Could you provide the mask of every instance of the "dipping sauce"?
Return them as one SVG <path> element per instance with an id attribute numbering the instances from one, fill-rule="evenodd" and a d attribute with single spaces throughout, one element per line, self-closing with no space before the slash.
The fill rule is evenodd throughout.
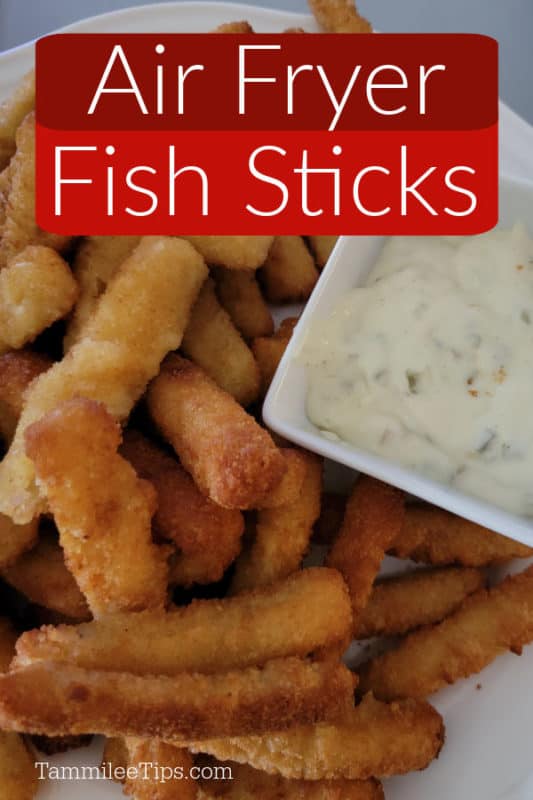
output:
<path id="1" fill-rule="evenodd" d="M 395 237 L 388 239 L 364 287 L 353 289 L 338 303 L 329 319 L 313 322 L 301 354 L 308 371 L 307 415 L 323 432 L 402 465 L 518 514 L 533 515 L 533 241 L 521 224 L 509 229 L 472 237 Z"/>

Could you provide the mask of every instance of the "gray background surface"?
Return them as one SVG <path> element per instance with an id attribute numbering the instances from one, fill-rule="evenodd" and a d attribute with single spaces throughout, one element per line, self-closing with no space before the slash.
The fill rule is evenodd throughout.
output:
<path id="1" fill-rule="evenodd" d="M 477 32 L 494 36 L 500 42 L 500 95 L 505 102 L 533 124 L 533 0 L 359 0 L 360 8 L 371 20 L 375 27 L 383 31 L 408 31 L 412 32 L 435 31 Z M 84 17 L 128 6 L 147 4 L 151 0 L 0 0 L 0 50 L 4 50 Z M 264 5 L 292 11 L 306 12 L 307 8 L 305 0 L 248 0 L 249 4 Z"/>

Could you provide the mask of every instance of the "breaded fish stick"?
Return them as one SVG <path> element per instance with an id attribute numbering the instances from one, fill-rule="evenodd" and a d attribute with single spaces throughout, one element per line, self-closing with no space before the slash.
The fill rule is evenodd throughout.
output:
<path id="1" fill-rule="evenodd" d="M 227 508 L 254 508 L 281 480 L 286 470 L 285 460 L 267 432 L 228 394 L 218 387 L 199 367 L 175 354 L 167 358 L 158 377 L 152 382 L 147 395 L 148 408 L 158 428 L 174 448 L 184 466 L 192 476 L 198 487 L 216 503 Z"/>
<path id="2" fill-rule="evenodd" d="M 244 522 L 242 514 L 237 509 L 227 509 L 217 505 L 199 491 L 190 476 L 177 461 L 145 437 L 134 431 L 126 431 L 120 452 L 133 466 L 139 476 L 151 482 L 157 493 L 157 509 L 152 523 L 157 537 L 174 542 L 178 549 L 171 565 L 170 582 L 183 586 L 189 586 L 196 583 L 204 584 L 218 581 L 240 551 Z"/>
<path id="3" fill-rule="evenodd" d="M 432 570 L 416 570 L 410 573 L 385 579 L 374 586 L 366 606 L 361 613 L 354 634 L 355 638 L 361 639 L 383 635 L 398 635 L 422 626 L 439 622 L 458 608 L 464 599 L 484 585 L 484 574 L 475 568 L 445 567 Z"/>
<path id="4" fill-rule="evenodd" d="M 385 699 L 410 696 L 425 697 L 446 685 L 478 672 L 507 650 L 520 654 L 523 646 L 533 640 L 533 566 L 522 573 L 509 577 L 493 588 L 480 590 L 465 600 L 462 606 L 438 625 L 425 627 L 407 636 L 396 649 L 368 662 L 360 670 L 363 691 L 372 690 L 376 696 Z"/>
<path id="5" fill-rule="evenodd" d="M 234 324 L 245 339 L 252 339 L 259 336 L 268 336 L 273 333 L 274 327 L 273 319 L 270 310 L 261 293 L 255 272 L 251 270 L 231 270 L 223 268 L 215 268 L 212 272 L 215 278 L 217 293 L 221 304 L 229 314 Z"/>
<path id="6" fill-rule="evenodd" d="M 262 395 L 266 394 L 283 355 L 292 335 L 292 330 L 298 320 L 291 318 L 286 318 L 274 335 L 266 337 L 259 337 L 253 340 L 252 349 L 255 358 L 259 366 L 261 375 Z"/>
<path id="7" fill-rule="evenodd" d="M 244 34 L 253 33 L 253 29 L 247 21 L 233 21 L 235 22 L 224 23 L 213 29 L 212 33 L 240 33 Z"/>
<path id="8" fill-rule="evenodd" d="M 66 562 L 95 616 L 120 611 L 162 607 L 166 601 L 167 579 L 166 551 L 152 543 L 151 521 L 156 505 L 155 491 L 149 483 L 139 479 L 131 465 L 117 453 L 121 435 L 120 427 L 101 404 L 86 399 L 75 399 L 62 404 L 25 430 L 26 452 L 34 464 L 39 485 L 45 493 L 59 531 Z"/>
<path id="9" fill-rule="evenodd" d="M 305 451 L 295 448 L 283 447 L 281 450 L 286 463 L 286 471 L 278 485 L 266 496 L 261 501 L 259 506 L 263 509 L 270 509 L 296 502 L 301 494 L 302 489 L 308 472 L 309 460 L 309 453 Z"/>
<path id="10" fill-rule="evenodd" d="M 300 492 L 295 500 L 279 507 L 261 509 L 257 514 L 255 536 L 249 549 L 245 550 L 237 560 L 231 587 L 232 594 L 269 584 L 284 578 L 297 570 L 308 549 L 314 524 L 320 513 L 323 461 L 317 455 L 302 451 L 306 461 L 306 475 Z"/>
<path id="11" fill-rule="evenodd" d="M 66 247 L 71 238 L 46 232 L 39 228 L 35 220 L 35 116 L 33 112 L 24 119 L 16 133 L 16 152 L 9 165 L 9 183 L 4 222 L 2 226 L 0 244 L 0 269 L 6 266 L 10 259 L 28 245 L 35 244 L 44 245 L 60 251 Z"/>
<path id="12" fill-rule="evenodd" d="M 307 724 L 335 717 L 346 712 L 352 702 L 354 678 L 345 666 L 328 662 L 315 663 L 293 658 L 269 662 L 264 668 L 252 667 L 244 670 L 208 675 L 182 673 L 174 677 L 137 676 L 126 673 L 92 671 L 51 662 L 40 662 L 0 677 L 0 728 L 54 736 L 95 732 L 110 736 L 156 737 L 169 740 L 220 737 L 283 729 L 295 724 Z"/>
<path id="13" fill-rule="evenodd" d="M 188 751 L 156 739 L 130 739 L 126 740 L 128 759 L 127 765 L 132 768 L 125 781 L 124 793 L 136 800 L 195 800 L 197 796 L 197 783 L 192 778 L 191 772 L 193 765 L 192 758 Z"/>
<path id="14" fill-rule="evenodd" d="M 379 782 L 373 779 L 365 781 L 350 781 L 342 779 L 329 781 L 316 781 L 288 780 L 278 775 L 272 775 L 243 764 L 228 762 L 221 764 L 215 762 L 214 767 L 227 766 L 231 771 L 231 780 L 223 781 L 216 779 L 209 781 L 202 781 L 198 800 L 217 800 L 222 797 L 226 800 L 295 800 L 384 800 L 383 788 Z"/>
<path id="15" fill-rule="evenodd" d="M 274 236 L 184 236 L 183 238 L 190 242 L 210 265 L 221 266 L 231 269 L 256 269 L 264 263 L 273 240 Z"/>
<path id="16" fill-rule="evenodd" d="M 249 405 L 257 399 L 260 386 L 260 375 L 259 368 L 250 349 L 241 336 L 227 312 L 220 304 L 216 296 L 214 282 L 209 278 L 204 284 L 193 308 L 183 337 L 182 348 L 184 354 L 199 366 L 214 380 L 216 384 L 231 395 L 243 406 Z"/>
<path id="17" fill-rule="evenodd" d="M 391 704 L 381 703 L 368 694 L 361 703 L 336 721 L 296 727 L 263 736 L 249 736 L 189 743 L 189 748 L 194 752 L 208 753 L 223 761 L 230 760 L 249 764 L 255 768 L 291 779 L 321 780 L 343 778 L 353 780 L 363 780 L 375 776 L 385 777 L 425 768 L 438 754 L 443 744 L 444 728 L 441 716 L 433 707 L 424 701 L 409 699 Z"/>
<path id="18" fill-rule="evenodd" d="M 21 525 L 17 525 L 7 516 L 0 514 L 0 567 L 6 567 L 12 565 L 19 557 L 33 546 L 37 540 L 39 521 L 37 518 L 32 520 L 28 523 Z"/>
<path id="19" fill-rule="evenodd" d="M 399 491 L 372 478 L 363 476 L 358 481 L 347 503 L 343 523 L 338 537 L 333 544 L 327 558 L 327 565 L 337 569 L 343 574 L 349 588 L 354 616 L 354 624 L 357 625 L 359 615 L 367 603 L 375 577 L 379 571 L 384 554 L 399 534 L 403 522 L 404 508 L 403 496 Z"/>
<path id="20" fill-rule="evenodd" d="M 372 26 L 365 18 L 361 16 L 357 10 L 354 0 L 309 0 L 309 6 L 317 21 L 327 32 L 336 33 L 372 33 Z"/>
<path id="21" fill-rule="evenodd" d="M 51 366 L 52 362 L 45 356 L 29 351 L 9 352 L 0 357 L 0 435 L 6 443 L 10 443 L 14 435 L 19 418 L 22 411 L 26 390 L 32 381 Z"/>
<path id="22" fill-rule="evenodd" d="M 472 567 L 504 562 L 517 558 L 525 558 L 533 556 L 533 548 L 508 538 L 444 510 L 434 507 L 412 505 L 407 507 L 401 531 L 388 552 L 398 557 L 436 565 L 442 565 L 455 563 Z"/>
<path id="23" fill-rule="evenodd" d="M 78 296 L 78 287 L 66 262 L 53 250 L 47 247 L 30 245 L 13 257 L 5 269 L 0 272 L 0 354 L 12 349 L 17 349 L 32 341 L 45 329 L 55 321 L 65 316 L 73 306 Z"/>
<path id="24" fill-rule="evenodd" d="M 328 260 L 338 239 L 338 236 L 312 236 L 308 237 L 310 246 L 314 256 L 316 265 L 320 270 L 324 267 Z"/>
<path id="25" fill-rule="evenodd" d="M 31 69 L 15 87 L 9 96 L 0 105 L 0 170 L 4 169 L 15 152 L 16 148 L 15 139 L 17 129 L 29 112 L 33 109 L 35 101 L 35 73 Z"/>
<path id="26" fill-rule="evenodd" d="M 83 396 L 103 403 L 111 414 L 120 420 L 126 418 L 148 383 L 158 372 L 160 364 L 166 353 L 179 346 L 191 308 L 207 272 L 205 264 L 191 246 L 181 240 L 168 237 L 146 237 L 123 264 L 106 291 L 86 327 L 84 336 L 65 357 L 32 384 L 11 447 L 0 467 L 0 511 L 9 515 L 17 522 L 24 523 L 36 516 L 44 506 L 36 485 L 34 468 L 24 451 L 24 436 L 26 428 L 60 403 L 77 396 Z"/>
<path id="27" fill-rule="evenodd" d="M 298 236 L 276 236 L 270 249 L 265 263 L 260 272 L 260 278 L 264 287 L 267 299 L 273 303 L 287 303 L 304 301 L 309 297 L 319 277 L 314 261 L 302 237 Z"/>
<path id="28" fill-rule="evenodd" d="M 351 608 L 346 588 L 340 574 L 325 568 L 314 568 L 301 571 L 273 586 L 227 599 L 198 601 L 170 613 L 154 612 L 108 615 L 98 620 L 77 626 L 52 626 L 24 633 L 17 643 L 17 665 L 23 666 L 36 661 L 63 661 L 88 669 L 113 670 L 142 674 L 174 675 L 183 671 L 209 673 L 263 664 L 272 659 L 293 655 L 304 656 L 321 647 L 332 646 L 343 639 L 351 630 Z"/>
<path id="29" fill-rule="evenodd" d="M 82 337 L 84 327 L 91 316 L 99 299 L 125 259 L 130 256 L 134 249 L 140 243 L 140 236 L 92 236 L 83 240 L 76 254 L 73 265 L 74 276 L 79 286 L 80 294 L 72 316 L 69 321 L 64 343 L 64 351 L 66 352 Z"/>
<path id="30" fill-rule="evenodd" d="M 33 603 L 52 610 L 74 621 L 85 621 L 91 617 L 86 601 L 66 563 L 63 551 L 53 535 L 44 531 L 40 533 L 37 545 L 21 556 L 10 566 L 2 569 L 2 578 L 26 597 Z"/>

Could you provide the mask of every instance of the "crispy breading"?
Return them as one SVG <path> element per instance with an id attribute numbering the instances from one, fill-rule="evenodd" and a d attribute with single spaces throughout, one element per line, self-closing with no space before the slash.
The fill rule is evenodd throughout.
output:
<path id="1" fill-rule="evenodd" d="M 308 299 L 319 277 L 313 258 L 301 236 L 276 236 L 270 249 L 266 261 L 260 271 L 260 279 L 264 288 L 267 299 L 273 303 L 287 303 L 304 301 Z"/>
<path id="2" fill-rule="evenodd" d="M 130 256 L 134 249 L 140 242 L 140 236 L 92 236 L 83 240 L 78 249 L 73 264 L 73 272 L 79 286 L 80 294 L 73 313 L 69 321 L 64 341 L 64 351 L 66 352 L 82 337 L 84 328 L 93 313 L 99 299 L 125 259 Z"/>
<path id="3" fill-rule="evenodd" d="M 19 557 L 11 566 L 2 569 L 2 578 L 26 597 L 33 603 L 52 610 L 74 621 L 84 621 L 91 617 L 85 598 L 65 563 L 64 552 L 51 532 L 41 531 L 38 543 L 28 552 Z"/>
<path id="4" fill-rule="evenodd" d="M 274 236 L 183 236 L 183 238 L 190 242 L 210 265 L 223 266 L 230 269 L 257 269 L 264 263 L 273 240 Z"/>
<path id="5" fill-rule="evenodd" d="M 321 647 L 332 646 L 343 639 L 351 630 L 351 607 L 346 587 L 339 573 L 322 566 L 297 572 L 284 581 L 256 591 L 225 599 L 198 601 L 169 613 L 150 611 L 133 614 L 110 614 L 98 620 L 77 626 L 51 626 L 23 633 L 17 644 L 17 667 L 38 661 L 66 662 L 89 669 L 124 671 L 142 675 L 149 673 L 172 675 L 184 671 L 208 673 L 263 664 L 272 659 L 288 656 L 304 656 Z"/>
<path id="6" fill-rule="evenodd" d="M 268 495 L 261 499 L 258 505 L 261 509 L 274 508 L 287 505 L 289 503 L 294 503 L 300 496 L 308 471 L 309 462 L 308 453 L 297 448 L 283 447 L 281 450 L 286 463 L 286 471 L 280 482 Z"/>
<path id="7" fill-rule="evenodd" d="M 397 490 L 370 477 L 362 476 L 358 481 L 348 500 L 342 525 L 339 535 L 333 544 L 327 558 L 328 565 L 339 570 L 344 576 L 349 588 L 354 616 L 354 625 L 358 624 L 358 617 L 368 600 L 374 580 L 379 571 L 384 554 L 399 534 L 403 522 L 404 510 L 403 494 Z"/>
<path id="8" fill-rule="evenodd" d="M 204 284 L 193 307 L 188 324 L 183 337 L 182 348 L 184 354 L 203 369 L 222 389 L 230 394 L 243 406 L 248 406 L 257 399 L 260 387 L 260 372 L 252 352 L 233 323 L 230 316 L 218 301 L 213 280 L 209 278 Z"/>
<path id="9" fill-rule="evenodd" d="M 261 736 L 255 735 L 188 743 L 192 752 L 203 752 L 213 755 L 218 759 L 247 763 L 256 768 L 292 779 L 318 780 L 343 778 L 353 780 L 363 780 L 375 776 L 385 777 L 425 768 L 438 754 L 443 744 L 444 728 L 440 714 L 425 701 L 409 699 L 388 704 L 380 702 L 368 694 L 360 704 L 335 721 L 294 727 L 287 730 Z"/>
<path id="10" fill-rule="evenodd" d="M 244 549 L 237 561 L 230 591 L 235 593 L 266 585 L 286 577 L 297 570 L 308 549 L 313 527 L 320 512 L 323 463 L 321 458 L 306 451 L 300 451 L 306 462 L 306 473 L 301 490 L 296 499 L 282 506 L 271 508 L 264 508 L 258 511 L 254 538 L 249 547 Z"/>
<path id="11" fill-rule="evenodd" d="M 318 236 L 309 236 L 308 238 L 310 246 L 314 256 L 317 267 L 321 269 L 325 266 L 337 241 L 338 236 L 330 236 L 320 235 Z"/>
<path id="12" fill-rule="evenodd" d="M 52 662 L 39 662 L 0 677 L 0 728 L 56 736 L 93 732 L 111 736 L 155 737 L 170 740 L 195 740 L 285 729 L 294 724 L 306 724 L 333 718 L 347 711 L 353 700 L 354 676 L 341 664 L 311 662 L 294 658 L 271 661 L 262 668 L 254 667 L 215 675 L 181 674 L 173 677 L 157 676 L 137 676 L 126 673 L 92 671 Z"/>
<path id="13" fill-rule="evenodd" d="M 362 611 L 355 628 L 354 637 L 360 639 L 383 635 L 398 635 L 422 626 L 439 622 L 458 608 L 464 599 L 484 585 L 484 574 L 476 568 L 446 567 L 429 570 L 420 570 L 384 579 L 373 587 L 367 605 Z"/>
<path id="14" fill-rule="evenodd" d="M 508 577 L 498 585 L 488 590 L 482 589 L 472 595 L 453 613 L 437 625 L 425 627 L 408 635 L 397 648 L 366 663 L 360 670 L 363 691 L 371 690 L 379 697 L 385 699 L 400 697 L 425 697 L 447 685 L 478 672 L 507 650 L 520 654 L 523 646 L 533 640 L 533 566 L 522 573 Z"/>
<path id="15" fill-rule="evenodd" d="M 156 739 L 130 739 L 126 740 L 128 756 L 128 765 L 131 769 L 125 782 L 124 793 L 138 800 L 195 800 L 197 785 L 191 774 L 193 761 L 188 751 Z"/>
<path id="16" fill-rule="evenodd" d="M 0 436 L 9 444 L 14 435 L 18 421 L 23 408 L 25 393 L 31 382 L 39 375 L 44 372 L 51 366 L 52 362 L 45 356 L 27 351 L 19 351 L 3 354 L 0 358 Z"/>
<path id="17" fill-rule="evenodd" d="M 390 553 L 398 557 L 435 565 L 458 564 L 472 567 L 504 562 L 517 558 L 525 558 L 533 556 L 533 548 L 485 528 L 475 523 L 436 507 L 416 505 L 407 507 L 401 531 L 390 549 Z"/>
<path id="18" fill-rule="evenodd" d="M 167 584 L 166 550 L 153 544 L 151 534 L 151 519 L 156 507 L 155 489 L 149 483 L 139 479 L 131 465 L 116 452 L 121 440 L 120 427 L 102 405 L 86 399 L 73 399 L 60 405 L 26 430 L 26 452 L 34 464 L 39 485 L 46 497 L 58 528 L 66 563 L 86 598 L 93 615 L 163 606 L 166 602 Z"/>
<path id="19" fill-rule="evenodd" d="M 177 461 L 137 431 L 126 431 L 120 451 L 133 466 L 139 476 L 151 482 L 157 493 L 157 509 L 153 519 L 153 528 L 158 537 L 174 543 L 179 548 L 170 565 L 170 582 L 183 586 L 189 586 L 195 583 L 205 584 L 218 581 L 239 553 L 244 526 L 243 515 L 236 509 L 227 509 L 217 505 L 199 491 L 190 476 Z"/>
<path id="20" fill-rule="evenodd" d="M 44 245 L 60 251 L 68 245 L 70 237 L 45 232 L 39 228 L 35 220 L 35 116 L 33 112 L 27 115 L 16 132 L 16 152 L 9 165 L 9 184 L 0 241 L 0 269 L 6 266 L 9 260 L 28 245 L 35 244 Z"/>
<path id="21" fill-rule="evenodd" d="M 297 321 L 295 318 L 286 318 L 281 324 L 278 330 L 272 336 L 258 337 L 253 340 L 252 345 L 252 351 L 258 364 L 261 375 L 262 395 L 266 394 L 292 334 L 292 331 Z"/>
<path id="22" fill-rule="evenodd" d="M 12 565 L 19 557 L 33 546 L 37 540 L 39 521 L 37 517 L 28 523 L 20 525 L 15 524 L 10 518 L 0 513 L 0 568 Z"/>
<path id="23" fill-rule="evenodd" d="M 215 28 L 212 32 L 215 33 L 249 34 L 254 32 L 250 24 L 246 21 L 233 21 L 235 22 L 224 23 Z"/>
<path id="24" fill-rule="evenodd" d="M 252 339 L 259 336 L 268 336 L 273 333 L 274 323 L 270 310 L 261 293 L 255 272 L 251 270 L 231 270 L 221 267 L 211 270 L 215 279 L 217 293 L 221 304 L 229 314 L 234 324 L 245 339 Z"/>
<path id="25" fill-rule="evenodd" d="M 206 265 L 191 246 L 179 239 L 167 237 L 146 237 L 123 264 L 111 282 L 86 327 L 84 337 L 72 347 L 68 354 L 32 384 L 10 449 L 0 466 L 0 510 L 22 524 L 33 518 L 44 506 L 36 485 L 34 468 L 24 451 L 24 436 L 26 428 L 60 403 L 73 397 L 82 396 L 104 403 L 109 411 L 119 420 L 126 418 L 148 383 L 157 373 L 165 354 L 179 346 L 192 305 L 207 273 Z"/>
<path id="26" fill-rule="evenodd" d="M 78 296 L 78 287 L 66 262 L 51 248 L 30 244 L 12 258 L 7 266 L 0 273 L 0 353 L 4 353 L 10 349 L 17 349 L 32 341 L 45 329 L 57 320 L 65 316 L 73 306 Z"/>
<path id="27" fill-rule="evenodd" d="M 32 69 L 22 78 L 9 95 L 0 105 L 0 170 L 4 169 L 14 154 L 16 149 L 15 137 L 17 129 L 29 112 L 33 109 L 35 101 L 35 73 Z"/>
<path id="28" fill-rule="evenodd" d="M 217 779 L 201 781 L 198 800 L 250 800 L 322 800 L 384 800 L 383 788 L 379 782 L 373 779 L 365 781 L 351 781 L 343 779 L 327 781 L 288 780 L 278 775 L 272 775 L 244 764 L 225 762 L 221 764 L 214 762 L 213 767 L 228 767 L 231 771 L 231 779 L 225 781 Z"/>
<path id="29" fill-rule="evenodd" d="M 228 394 L 218 387 L 199 367 L 175 354 L 166 359 L 158 377 L 152 382 L 147 395 L 148 408 L 158 428 L 174 448 L 184 466 L 192 476 L 198 487 L 216 503 L 227 508 L 254 508 L 281 480 L 286 470 L 285 460 L 267 432 Z"/>
<path id="30" fill-rule="evenodd" d="M 327 32 L 336 33 L 372 33 L 372 26 L 365 18 L 361 16 L 357 10 L 354 0 L 308 0 L 310 8 L 317 21 Z"/>

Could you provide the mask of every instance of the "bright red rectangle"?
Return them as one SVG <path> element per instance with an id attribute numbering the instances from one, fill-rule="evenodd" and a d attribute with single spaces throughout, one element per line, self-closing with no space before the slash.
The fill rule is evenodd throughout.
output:
<path id="1" fill-rule="evenodd" d="M 328 130 L 335 114 L 319 66 L 339 99 L 357 65 L 360 69 L 335 130 L 468 130 L 488 127 L 497 121 L 497 41 L 477 34 L 399 34 L 339 35 L 261 34 L 248 35 L 162 34 L 62 34 L 45 37 L 37 43 L 37 120 L 48 128 L 71 130 Z M 148 113 L 142 114 L 135 94 L 102 94 L 91 116 L 87 113 L 115 46 L 120 46 Z M 281 47 L 280 51 L 246 51 L 247 74 L 275 77 L 276 84 L 247 84 L 244 115 L 239 114 L 239 45 Z M 404 71 L 408 88 L 372 89 L 373 108 L 367 97 L 367 80 L 374 69 L 388 65 L 389 69 L 376 73 L 374 83 L 403 82 L 400 72 L 390 70 L 390 65 Z M 123 62 L 116 56 L 105 88 L 132 88 Z M 287 66 L 311 65 L 295 77 L 293 115 L 287 113 L 288 93 Z M 178 113 L 178 65 L 186 69 L 199 63 L 205 70 L 191 72 L 184 82 L 183 114 Z M 157 109 L 158 65 L 161 69 L 161 114 Z M 380 113 L 404 107 L 405 111 L 394 114 Z M 428 73 L 428 69 L 441 65 L 446 69 Z M 164 47 L 164 53 L 155 53 L 158 45 Z"/>
<path id="2" fill-rule="evenodd" d="M 489 229 L 497 223 L 497 124 L 477 131 L 338 132 L 199 132 L 108 132 L 104 131 L 56 132 L 39 126 L 37 144 L 37 217 L 39 225 L 48 230 L 72 234 L 302 234 L 473 234 Z M 97 150 L 67 152 L 62 165 L 62 177 L 91 179 L 94 183 L 63 185 L 61 195 L 61 215 L 55 214 L 55 146 L 93 147 Z M 302 203 L 303 176 L 293 170 L 301 167 L 304 150 L 312 168 L 340 170 L 339 214 L 334 213 L 334 173 L 308 174 L 308 212 L 322 210 L 323 214 L 305 214 Z M 287 206 L 279 213 L 260 217 L 246 209 L 247 204 L 262 212 L 274 211 L 284 198 L 282 188 L 251 176 L 248 159 L 255 148 L 280 147 L 285 155 L 274 150 L 262 151 L 257 157 L 256 168 L 286 185 L 288 194 Z M 206 172 L 208 184 L 208 215 L 202 216 L 202 178 L 199 171 L 186 172 L 176 180 L 174 214 L 170 208 L 169 148 L 175 146 L 175 169 L 193 165 Z M 434 165 L 435 169 L 418 189 L 437 214 L 433 215 L 410 192 L 402 214 L 402 151 L 405 155 L 407 185 Z M 146 212 L 154 199 L 126 186 L 125 177 L 129 169 L 141 166 L 155 170 L 134 173 L 133 180 L 157 196 L 157 209 L 140 217 L 126 211 Z M 475 195 L 477 206 L 468 216 L 453 216 L 444 209 L 464 213 L 472 203 L 468 196 L 446 186 L 446 173 L 459 165 L 474 171 L 455 173 L 452 182 Z M 356 208 L 353 198 L 353 176 L 370 166 L 381 168 L 365 173 L 359 182 L 359 202 L 369 212 L 379 212 L 390 206 L 389 213 L 371 217 Z M 108 179 L 113 169 L 112 214 L 108 207 Z M 342 147 L 342 153 L 334 155 L 334 147 Z M 110 156 L 104 149 L 110 146 L 115 150 Z"/>

